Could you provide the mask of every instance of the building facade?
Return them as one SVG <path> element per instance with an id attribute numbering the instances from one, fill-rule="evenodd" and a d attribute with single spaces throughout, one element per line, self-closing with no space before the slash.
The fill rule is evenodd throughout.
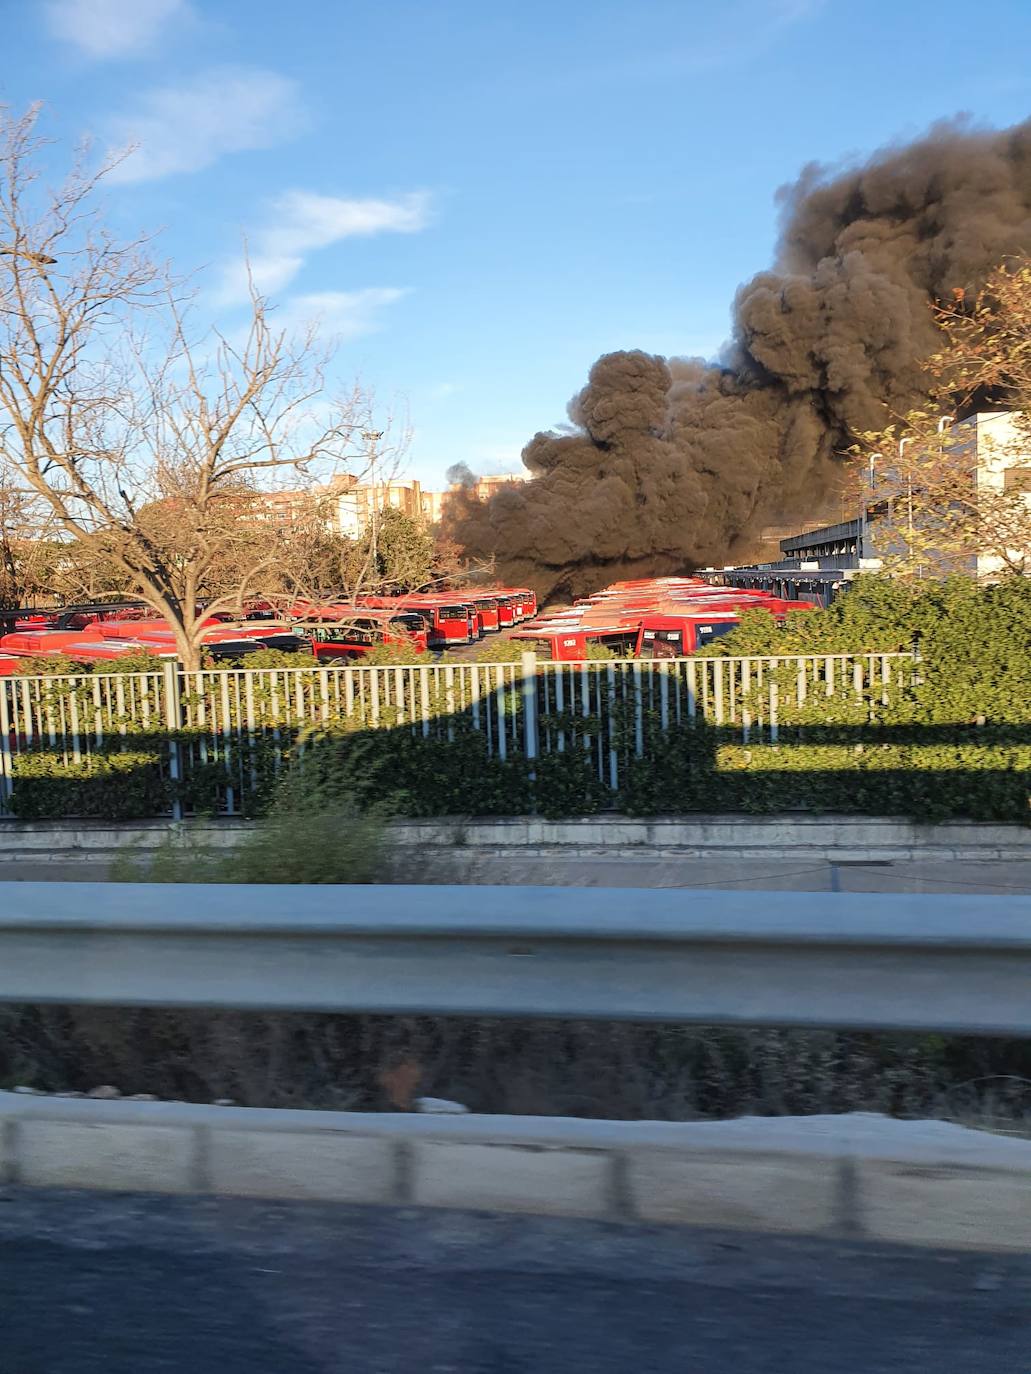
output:
<path id="1" fill-rule="evenodd" d="M 288 527 L 310 517 L 314 508 L 333 532 L 352 539 L 360 537 L 371 523 L 374 514 L 393 508 L 412 519 L 432 526 L 440 523 L 448 491 L 425 489 L 417 479 L 392 479 L 376 482 L 364 482 L 350 474 L 341 474 L 325 485 L 311 489 L 268 492 L 261 501 L 262 517 L 281 527 Z M 501 488 L 529 480 L 527 472 L 480 477 L 470 489 L 480 501 L 487 501 Z"/>
<path id="2" fill-rule="evenodd" d="M 908 523 L 913 517 L 904 500 L 877 501 L 878 473 L 872 468 L 867 496 L 853 518 L 806 530 L 779 540 L 781 558 L 743 567 L 704 570 L 717 581 L 771 590 L 788 597 L 829 601 L 836 591 L 863 571 L 878 571 L 893 554 L 905 551 Z M 973 492 L 1004 491 L 1022 493 L 1031 513 L 1031 451 L 1013 412 L 981 412 L 955 424 L 942 423 L 950 458 L 968 477 Z M 954 568 L 987 581 L 1000 575 L 1007 566 L 1006 559 L 986 551 L 974 551 Z M 889 486 L 892 474 L 889 469 L 879 474 Z"/>

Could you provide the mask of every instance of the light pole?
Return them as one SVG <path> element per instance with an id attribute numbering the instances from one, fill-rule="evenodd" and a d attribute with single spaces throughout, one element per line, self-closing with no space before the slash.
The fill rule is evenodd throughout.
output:
<path id="1" fill-rule="evenodd" d="M 908 557 L 910 564 L 912 563 L 913 551 L 913 495 L 912 474 L 910 471 L 907 475 L 907 535 Z M 898 449 L 899 460 L 901 465 L 904 457 L 905 446 L 912 441 L 913 435 L 900 439 Z"/>
<path id="2" fill-rule="evenodd" d="M 371 476 L 372 505 L 370 523 L 370 570 L 375 569 L 377 560 L 378 524 L 377 508 L 378 498 L 376 479 L 376 444 L 383 436 L 383 431 L 364 430 L 361 437 L 369 445 L 369 468 Z"/>

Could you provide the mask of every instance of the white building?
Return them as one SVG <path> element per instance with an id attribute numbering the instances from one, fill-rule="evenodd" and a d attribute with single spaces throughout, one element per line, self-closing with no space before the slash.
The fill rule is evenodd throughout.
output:
<path id="1" fill-rule="evenodd" d="M 731 585 L 759 587 L 791 597 L 811 597 L 825 601 L 860 572 L 881 570 L 887 556 L 905 552 L 909 515 L 905 496 L 892 491 L 894 500 L 867 499 L 853 518 L 803 531 L 780 540 L 781 558 L 747 567 L 719 569 L 720 580 Z M 1031 446 L 1015 422 L 1018 412 L 981 412 L 953 425 L 950 417 L 943 417 L 942 429 L 947 452 L 955 457 L 978 491 L 991 490 L 1021 493 L 1031 509 Z M 980 552 L 971 555 L 965 571 L 986 581 L 1005 571 L 1006 561 L 996 553 Z M 897 485 L 898 471 L 891 473 L 891 456 L 878 456 L 874 460 L 870 494 L 876 499 L 878 470 L 888 490 Z"/>
<path id="2" fill-rule="evenodd" d="M 402 480 L 395 479 L 374 483 L 358 483 L 335 498 L 336 532 L 350 538 L 358 538 L 370 524 L 374 513 L 380 513 L 393 508 L 416 520 L 425 518 L 421 484 L 416 479 Z"/>
<path id="3" fill-rule="evenodd" d="M 942 417 L 943 459 L 954 480 L 965 486 L 968 479 L 973 493 L 992 491 L 1022 493 L 1031 509 L 1031 450 L 1026 433 L 1016 424 L 1019 411 L 979 412 L 958 423 L 948 423 L 952 417 Z M 859 550 L 865 558 L 877 560 L 893 553 L 905 553 L 908 522 L 912 520 L 912 505 L 896 492 L 892 510 L 884 502 L 868 501 L 860 515 Z M 988 581 L 1006 570 L 1008 563 L 999 553 L 973 552 L 962 568 L 951 559 L 952 568 Z M 901 487 L 897 473 L 891 474 L 891 458 L 883 459 L 888 489 Z M 875 499 L 877 491 L 876 473 L 871 488 Z"/>
<path id="4" fill-rule="evenodd" d="M 970 436 L 961 441 L 962 451 L 973 454 L 973 469 L 978 491 L 988 490 L 1022 493 L 1027 506 L 1031 511 L 1031 447 L 1026 433 L 1015 424 L 1016 412 L 983 412 L 975 415 L 953 427 L 953 434 Z M 1006 562 L 1000 557 L 979 553 L 971 569 L 979 578 L 989 579 L 1005 570 Z"/>

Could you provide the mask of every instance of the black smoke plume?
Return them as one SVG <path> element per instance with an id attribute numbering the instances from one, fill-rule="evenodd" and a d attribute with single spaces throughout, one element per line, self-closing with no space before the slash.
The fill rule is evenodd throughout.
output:
<path id="1" fill-rule="evenodd" d="M 476 474 L 463 462 L 456 462 L 446 469 L 445 476 L 448 486 L 468 489 L 474 487 L 477 480 Z"/>
<path id="2" fill-rule="evenodd" d="M 581 593 L 619 576 L 658 574 L 725 562 L 746 551 L 763 525 L 827 514 L 840 470 L 839 456 L 857 431 L 877 428 L 919 401 L 927 382 L 919 364 L 937 344 L 931 304 L 976 287 L 1007 254 L 1031 251 L 1031 120 L 1003 132 L 971 132 L 960 124 L 941 125 L 913 145 L 877 154 L 869 163 L 833 176 L 814 164 L 781 193 L 782 225 L 775 269 L 758 274 L 736 293 L 731 341 L 718 363 L 621 352 L 600 357 L 569 409 L 573 434 L 538 433 L 522 452 L 533 481 L 501 490 L 486 504 L 459 492 L 447 504 L 451 533 L 475 557 L 494 555 L 506 581 L 534 584 L 539 592 Z"/>

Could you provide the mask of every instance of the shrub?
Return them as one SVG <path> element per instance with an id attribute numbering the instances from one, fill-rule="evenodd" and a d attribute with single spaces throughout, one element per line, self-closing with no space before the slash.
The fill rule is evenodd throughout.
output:
<path id="1" fill-rule="evenodd" d="M 1031 1105 L 1031 1054 L 1024 1042 L 935 1036 L 722 1028 L 651 1024 L 459 1018 L 247 1013 L 115 1008 L 9 1006 L 0 1009 L 0 1083 L 27 1084 L 49 1091 L 84 1090 L 111 1082 L 125 1093 L 150 1092 L 166 1098 L 205 1101 L 226 1097 L 246 1106 L 373 1110 L 399 1106 L 384 1089 L 392 1066 L 410 1067 L 413 1093 L 456 1099 L 477 1112 L 659 1120 L 717 1119 L 739 1116 L 877 1111 L 896 1116 L 974 1119 L 987 1124 L 1027 1122 Z"/>
<path id="2" fill-rule="evenodd" d="M 93 753 L 78 763 L 68 761 L 63 753 L 46 749 L 18 754 L 15 759 L 12 808 L 19 819 L 30 820 L 73 817 L 119 821 L 161 815 L 171 804 L 171 787 L 162 764 L 159 748 L 138 747 Z"/>
<path id="3" fill-rule="evenodd" d="M 202 846 L 187 827 L 183 837 L 172 837 L 153 855 L 128 852 L 115 867 L 114 878 L 118 881 L 318 884 L 365 883 L 376 879 L 381 861 L 385 826 L 391 799 L 371 796 L 370 780 L 376 769 L 360 746 L 350 751 L 332 755 L 324 748 L 314 748 L 297 758 L 275 785 L 265 815 L 230 848 Z"/>

